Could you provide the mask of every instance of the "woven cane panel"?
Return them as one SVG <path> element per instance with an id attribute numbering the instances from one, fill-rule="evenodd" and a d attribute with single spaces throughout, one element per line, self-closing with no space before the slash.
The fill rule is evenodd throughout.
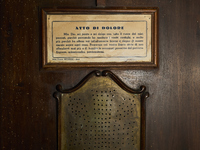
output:
<path id="1" fill-rule="evenodd" d="M 107 77 L 93 77 L 82 87 L 76 91 L 72 93 L 68 94 L 62 94 L 61 99 L 61 142 L 61 150 L 98 150 L 102 149 L 107 150 L 140 150 L 140 138 L 141 122 L 140 124 L 141 115 L 140 94 L 132 94 L 125 91 L 109 78 Z"/>

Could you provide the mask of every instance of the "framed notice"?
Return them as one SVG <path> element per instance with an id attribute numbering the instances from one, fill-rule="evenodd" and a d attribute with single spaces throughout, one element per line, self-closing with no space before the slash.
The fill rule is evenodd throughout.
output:
<path id="1" fill-rule="evenodd" d="M 133 69 L 143 67 L 158 67 L 157 27 L 157 9 L 42 9 L 42 31 L 43 35 L 42 39 L 43 59 L 43 68 L 72 68 L 95 67 L 118 68 L 120 69 L 127 68 Z"/>

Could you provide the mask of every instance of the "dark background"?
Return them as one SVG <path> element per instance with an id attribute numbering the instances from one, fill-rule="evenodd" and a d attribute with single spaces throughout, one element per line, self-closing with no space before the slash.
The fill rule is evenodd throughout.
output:
<path id="1" fill-rule="evenodd" d="M 0 149 L 13 150 L 32 150 L 54 150 L 57 148 L 56 133 L 56 103 L 52 95 L 55 90 L 55 86 L 60 83 L 66 88 L 70 88 L 74 86 L 86 75 L 93 70 L 100 68 L 87 69 L 89 68 L 59 71 L 45 71 L 40 69 L 41 59 L 41 7 L 68 7 L 95 8 L 95 0 L 0 0 L 0 68 L 1 72 L 0 83 L 1 87 L 0 95 L 1 99 L 0 104 L 1 129 L 0 138 L 1 143 Z M 159 68 L 147 70 L 111 70 L 117 75 L 131 88 L 139 88 L 140 85 L 146 85 L 150 95 L 147 101 L 146 150 L 200 150 L 200 40 L 200 5 L 198 0 L 113 0 L 106 0 L 106 7 L 159 7 Z"/>

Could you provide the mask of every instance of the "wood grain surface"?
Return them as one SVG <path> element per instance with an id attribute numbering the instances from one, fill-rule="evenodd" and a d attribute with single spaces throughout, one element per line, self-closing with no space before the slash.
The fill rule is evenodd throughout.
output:
<path id="1" fill-rule="evenodd" d="M 17 1 L 5 0 L 0 0 L 0 69 L 1 73 L 0 80 L 1 89 L 0 96 L 0 125 L 1 129 L 0 138 L 0 149 L 11 150 L 53 150 L 57 149 L 56 128 L 56 102 L 52 95 L 55 91 L 56 84 L 60 84 L 65 88 L 70 88 L 74 86 L 80 81 L 90 72 L 102 68 L 84 69 L 74 69 L 59 71 L 47 71 L 41 70 L 41 21 L 41 8 L 47 7 L 92 8 L 96 8 L 96 0 L 21 0 Z M 200 85 L 200 12 L 198 0 L 164 0 L 160 1 L 150 0 L 105 0 L 106 7 L 119 7 L 123 8 L 130 7 L 159 7 L 159 68 L 146 70 L 110 70 L 114 73 L 124 82 L 132 88 L 138 89 L 141 85 L 145 85 L 150 94 L 146 106 L 146 150 L 199 150 L 200 146 Z"/>

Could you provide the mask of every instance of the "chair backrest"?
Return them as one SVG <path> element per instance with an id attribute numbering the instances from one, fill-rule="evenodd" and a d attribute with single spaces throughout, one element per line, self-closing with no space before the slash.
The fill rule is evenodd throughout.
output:
<path id="1" fill-rule="evenodd" d="M 126 86 L 119 78 L 109 71 L 93 71 L 81 81 L 78 85 L 71 89 L 63 91 L 60 85 L 57 86 L 57 91 L 54 95 L 58 101 L 58 146 L 58 150 L 93 150 L 97 149 L 114 150 L 138 150 L 145 149 L 145 100 L 148 96 L 148 93 L 145 93 L 145 87 L 143 86 L 138 90 L 134 90 Z"/>

